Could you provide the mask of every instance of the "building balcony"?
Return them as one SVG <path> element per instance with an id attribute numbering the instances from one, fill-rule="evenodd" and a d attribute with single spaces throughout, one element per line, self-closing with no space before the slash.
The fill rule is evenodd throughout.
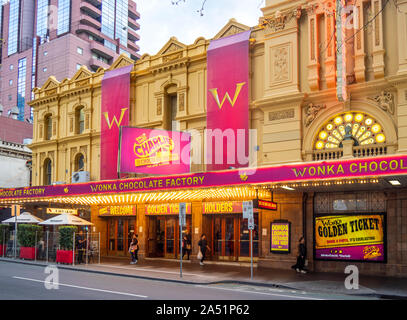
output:
<path id="1" fill-rule="evenodd" d="M 87 2 L 98 8 L 100 8 L 102 4 L 102 0 L 86 0 L 81 2 Z"/>
<path id="2" fill-rule="evenodd" d="M 96 29 L 99 30 L 101 29 L 101 22 L 100 22 L 94 18 L 90 16 L 83 14 L 80 17 L 80 23 L 86 25 L 87 25 Z"/>
<path id="3" fill-rule="evenodd" d="M 140 14 L 137 10 L 136 7 L 136 3 L 129 1 L 129 7 L 128 11 L 129 17 L 130 17 L 135 20 L 139 19 L 140 18 Z"/>
<path id="4" fill-rule="evenodd" d="M 130 40 L 127 44 L 127 49 L 124 49 L 130 52 L 129 53 L 133 55 L 138 55 L 138 53 L 140 49 L 140 47 L 133 42 L 130 42 Z"/>
<path id="5" fill-rule="evenodd" d="M 90 50 L 95 53 L 99 55 L 108 59 L 112 59 L 116 56 L 116 52 L 111 49 L 106 47 L 102 44 L 96 41 L 92 41 L 90 46 Z"/>
<path id="6" fill-rule="evenodd" d="M 128 39 L 131 41 L 136 41 L 140 40 L 140 37 L 138 33 L 132 29 L 131 28 L 127 28 L 128 34 Z"/>
<path id="7" fill-rule="evenodd" d="M 110 65 L 98 59 L 92 57 L 89 62 L 90 67 L 95 71 L 96 71 L 100 68 L 108 69 L 110 66 Z"/>
<path id="8" fill-rule="evenodd" d="M 80 7 L 80 8 L 82 11 L 96 19 L 100 18 L 101 16 L 101 10 L 96 7 L 88 2 L 81 2 Z"/>
<path id="9" fill-rule="evenodd" d="M 101 32 L 95 28 L 85 24 L 81 23 L 74 25 L 72 29 L 78 34 L 82 33 L 86 33 L 91 35 L 95 38 L 101 40 L 102 40 L 105 38 Z"/>
<path id="10" fill-rule="evenodd" d="M 140 24 L 134 19 L 132 19 L 129 15 L 128 19 L 128 23 L 129 27 L 130 27 L 135 30 L 139 30 L 140 28 Z"/>

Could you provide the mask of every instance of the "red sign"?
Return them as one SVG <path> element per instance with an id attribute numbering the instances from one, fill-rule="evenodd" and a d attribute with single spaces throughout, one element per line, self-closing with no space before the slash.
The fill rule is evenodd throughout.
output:
<path id="1" fill-rule="evenodd" d="M 273 211 L 277 210 L 277 203 L 271 201 L 256 199 L 254 201 L 253 199 L 253 204 L 254 208 L 270 210 L 274 210 Z"/>

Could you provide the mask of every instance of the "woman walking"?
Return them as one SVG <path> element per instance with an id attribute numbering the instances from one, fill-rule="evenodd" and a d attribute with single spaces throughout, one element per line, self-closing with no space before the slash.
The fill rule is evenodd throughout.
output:
<path id="1" fill-rule="evenodd" d="M 297 260 L 296 264 L 292 266 L 292 269 L 295 269 L 297 273 L 306 273 L 308 272 L 304 269 L 306 257 L 306 249 L 304 236 L 299 239 L 298 249 L 298 253 Z"/>
<path id="2" fill-rule="evenodd" d="M 182 258 L 184 257 L 185 253 L 187 253 L 187 257 L 188 261 L 190 259 L 191 247 L 191 241 L 188 235 L 187 234 L 183 236 L 182 245 L 183 254 L 182 252 Z"/>

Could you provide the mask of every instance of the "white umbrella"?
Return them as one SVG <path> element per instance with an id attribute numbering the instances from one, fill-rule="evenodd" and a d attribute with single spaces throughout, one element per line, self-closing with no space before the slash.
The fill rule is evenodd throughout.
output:
<path id="1" fill-rule="evenodd" d="M 39 225 L 73 225 L 82 226 L 93 225 L 93 224 L 85 220 L 68 213 L 64 213 L 39 223 Z"/>
<path id="2" fill-rule="evenodd" d="M 37 224 L 43 221 L 43 220 L 38 218 L 34 216 L 28 212 L 22 212 L 17 218 L 17 223 L 36 224 Z M 16 221 L 16 217 L 13 217 L 2 221 L 2 224 L 8 224 L 15 223 Z"/>

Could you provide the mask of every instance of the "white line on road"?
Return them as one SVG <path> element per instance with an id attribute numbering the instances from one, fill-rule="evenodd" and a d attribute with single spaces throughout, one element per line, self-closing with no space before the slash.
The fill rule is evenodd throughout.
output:
<path id="1" fill-rule="evenodd" d="M 168 271 L 160 270 L 156 270 L 147 268 L 143 268 L 137 267 L 133 268 L 123 267 L 111 265 L 104 265 L 106 264 L 99 266 L 101 267 L 105 267 L 121 269 L 127 270 L 140 271 L 150 272 L 161 273 L 174 274 L 178 275 L 181 273 L 179 272 Z M 188 273 L 183 272 L 183 275 L 186 276 L 192 276 L 208 278 L 213 278 L 213 277 L 205 275 L 198 274 Z M 92 265 L 92 269 L 94 267 L 98 267 L 98 265 Z"/>
<path id="2" fill-rule="evenodd" d="M 314 300 L 325 300 L 323 299 L 309 297 L 293 296 L 281 294 L 266 293 L 264 292 L 251 291 L 235 289 L 226 288 L 218 287 L 204 286 L 200 285 L 196 285 L 196 287 L 209 288 L 213 289 L 231 291 L 238 292 L 255 294 L 266 295 L 282 297 L 289 298 L 297 299 Z"/>
<path id="3" fill-rule="evenodd" d="M 57 285 L 62 286 L 74 288 L 86 290 L 95 291 L 108 293 L 120 295 L 130 296 L 142 298 L 148 298 L 147 296 L 128 293 L 123 292 L 113 291 L 102 289 L 93 288 L 78 286 L 67 284 L 57 283 L 53 283 L 53 285 Z M 21 280 L 44 283 L 49 283 L 46 281 L 28 278 L 13 276 L 13 278 Z"/>

